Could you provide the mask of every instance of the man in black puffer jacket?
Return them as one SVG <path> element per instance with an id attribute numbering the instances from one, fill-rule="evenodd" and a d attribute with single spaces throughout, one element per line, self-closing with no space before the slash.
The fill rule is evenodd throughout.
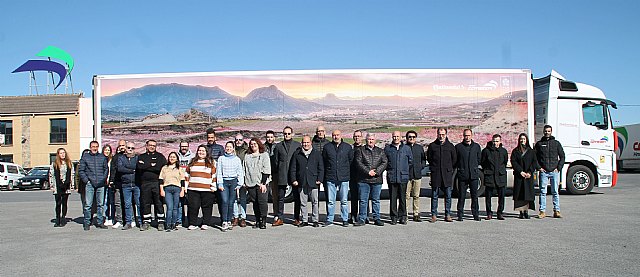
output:
<path id="1" fill-rule="evenodd" d="M 355 161 L 357 169 L 359 173 L 359 210 L 358 221 L 354 223 L 354 226 L 363 226 L 367 218 L 368 203 L 370 197 L 372 204 L 372 213 L 375 225 L 384 227 L 384 223 L 380 219 L 380 196 L 383 180 L 382 176 L 387 167 L 388 163 L 387 157 L 383 149 L 376 146 L 376 139 L 374 135 L 370 133 L 366 135 L 367 142 L 366 146 L 359 148 L 355 151 Z"/>
<path id="2" fill-rule="evenodd" d="M 536 143 L 534 147 L 539 166 L 541 167 L 539 175 L 540 189 L 540 211 L 538 217 L 539 219 L 545 218 L 547 185 L 551 184 L 551 192 L 553 196 L 554 218 L 561 218 L 560 212 L 559 189 L 559 176 L 562 171 L 565 159 L 565 155 L 561 143 L 552 136 L 552 127 L 546 124 L 543 129 L 544 131 L 544 136 Z"/>
<path id="3" fill-rule="evenodd" d="M 90 230 L 91 218 L 91 207 L 93 203 L 94 195 L 97 202 L 97 220 L 96 227 L 103 229 L 108 229 L 104 226 L 103 217 L 104 194 L 107 183 L 108 170 L 108 160 L 103 154 L 99 153 L 99 143 L 93 140 L 90 144 L 90 152 L 84 153 L 80 159 L 79 168 L 79 174 L 82 182 L 86 184 L 85 189 L 84 221 L 83 226 L 85 231 Z"/>

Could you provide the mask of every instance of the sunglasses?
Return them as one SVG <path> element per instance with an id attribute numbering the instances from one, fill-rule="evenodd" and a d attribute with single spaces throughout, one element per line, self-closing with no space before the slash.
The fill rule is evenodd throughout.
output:
<path id="1" fill-rule="evenodd" d="M 134 147 L 127 147 L 127 149 L 131 149 L 131 150 L 136 148 Z"/>
<path id="2" fill-rule="evenodd" d="M 285 135 L 291 135 L 293 133 L 282 133 Z"/>
<path id="3" fill-rule="evenodd" d="M 409 138 L 416 138 L 416 136 L 406 136 Z"/>

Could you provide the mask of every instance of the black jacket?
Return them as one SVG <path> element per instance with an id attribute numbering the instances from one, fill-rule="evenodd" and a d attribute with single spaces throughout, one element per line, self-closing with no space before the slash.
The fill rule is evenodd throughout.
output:
<path id="1" fill-rule="evenodd" d="M 108 171 L 108 163 L 107 159 L 103 154 L 98 152 L 95 155 L 89 152 L 82 155 L 79 164 L 79 173 L 81 181 L 85 184 L 91 181 L 91 185 L 95 188 L 103 187 L 107 185 Z"/>
<path id="2" fill-rule="evenodd" d="M 481 164 L 483 169 L 484 179 L 484 185 L 488 187 L 506 187 L 507 183 L 507 173 L 506 168 L 508 160 L 508 153 L 506 149 L 501 146 L 496 148 L 491 140 L 487 145 L 487 146 L 482 152 Z"/>
<path id="3" fill-rule="evenodd" d="M 316 181 L 323 182 L 324 170 L 324 166 L 322 158 L 319 151 L 313 148 L 308 159 L 300 147 L 296 152 L 292 158 L 289 169 L 289 179 L 292 183 L 297 180 L 299 188 L 308 185 L 313 188 L 318 188 Z"/>
<path id="4" fill-rule="evenodd" d="M 322 155 L 324 146 L 329 143 L 331 142 L 325 138 L 327 137 L 321 139 L 316 135 L 315 134 L 312 140 L 312 148 L 316 150 Z"/>
<path id="5" fill-rule="evenodd" d="M 159 175 L 162 168 L 166 163 L 166 159 L 161 153 L 157 152 L 149 153 L 151 152 L 147 152 L 139 155 L 136 170 L 136 177 L 140 184 L 149 183 L 155 183 L 159 184 Z"/>
<path id="6" fill-rule="evenodd" d="M 535 206 L 533 202 L 535 199 L 535 193 L 534 172 L 539 169 L 537 162 L 535 151 L 530 148 L 523 154 L 517 146 L 511 153 L 511 163 L 513 170 L 514 178 L 513 195 L 513 199 L 516 200 L 529 201 L 530 203 L 529 209 L 535 209 Z M 521 172 L 533 174 L 531 178 L 526 179 L 521 176 Z"/>
<path id="7" fill-rule="evenodd" d="M 364 145 L 357 145 L 356 147 L 355 143 L 353 146 L 352 144 L 353 150 L 354 158 L 351 164 L 350 175 L 350 183 L 355 183 L 359 182 L 360 177 L 360 173 L 358 169 L 357 163 L 355 157 L 356 153 L 362 148 L 366 146 Z"/>
<path id="8" fill-rule="evenodd" d="M 217 160 L 220 156 L 224 155 L 224 148 L 223 146 L 216 143 L 212 143 L 214 144 L 206 144 L 207 149 L 210 156 L 214 161 L 218 161 Z"/>
<path id="9" fill-rule="evenodd" d="M 545 170 L 550 172 L 556 170 L 561 171 L 565 161 L 565 154 L 562 146 L 560 142 L 556 140 L 553 136 L 548 137 L 550 138 L 542 137 L 535 145 L 535 150 L 537 159 L 539 166 Z"/>
<path id="10" fill-rule="evenodd" d="M 419 144 L 416 143 L 412 144 L 406 144 L 411 150 L 413 158 L 413 162 L 410 166 L 409 175 L 410 180 L 418 180 L 422 178 L 422 171 L 426 165 L 426 155 L 423 146 Z"/>
<path id="11" fill-rule="evenodd" d="M 411 166 L 413 162 L 413 155 L 411 149 L 403 143 L 400 143 L 399 148 L 391 144 L 386 145 L 384 150 L 388 160 L 387 171 L 387 182 L 391 184 L 406 183 L 409 181 L 409 171 Z"/>
<path id="12" fill-rule="evenodd" d="M 289 168 L 290 162 L 293 156 L 297 149 L 301 147 L 301 143 L 290 139 L 290 142 L 282 141 L 277 144 L 274 148 L 274 152 L 273 156 L 274 162 L 275 167 L 272 167 L 273 174 L 273 178 L 276 182 L 278 186 L 286 186 L 290 184 L 288 180 Z"/>
<path id="13" fill-rule="evenodd" d="M 441 142 L 437 139 L 430 144 L 427 151 L 427 160 L 429 163 L 431 174 L 431 187 L 453 187 L 453 168 L 456 163 L 457 158 L 456 155 L 456 151 L 454 145 L 446 138 L 444 142 Z"/>
<path id="14" fill-rule="evenodd" d="M 364 146 L 357 149 L 355 153 L 355 158 L 356 165 L 358 169 L 360 182 L 371 184 L 382 184 L 383 182 L 382 174 L 386 170 L 388 163 L 387 157 L 383 149 L 376 146 L 370 150 L 368 146 Z M 372 177 L 368 174 L 371 169 L 375 170 L 376 175 Z"/>
<path id="15" fill-rule="evenodd" d="M 460 143 L 455 146 L 456 150 L 457 160 L 456 164 L 457 176 L 458 180 L 473 180 L 479 178 L 479 167 L 481 160 L 481 149 L 480 145 L 472 140 L 470 144 L 468 145 L 463 142 Z"/>
<path id="16" fill-rule="evenodd" d="M 351 163 L 353 160 L 353 151 L 350 144 L 343 142 L 341 142 L 338 146 L 334 141 L 325 145 L 323 149 L 322 155 L 325 168 L 325 176 L 324 180 L 327 182 L 344 182 L 350 180 L 350 171 Z"/>

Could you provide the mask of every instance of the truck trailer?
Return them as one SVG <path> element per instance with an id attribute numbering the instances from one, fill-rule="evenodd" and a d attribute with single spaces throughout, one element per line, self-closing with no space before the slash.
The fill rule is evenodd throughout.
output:
<path id="1" fill-rule="evenodd" d="M 631 171 L 640 169 L 640 124 L 633 124 L 629 125 L 626 125 L 614 128 L 616 130 L 617 136 L 618 147 L 616 151 L 617 157 L 617 166 L 619 170 L 627 170 Z"/>
<path id="2" fill-rule="evenodd" d="M 381 146 L 390 141 L 392 131 L 417 131 L 420 144 L 426 148 L 435 139 L 437 127 L 447 128 L 450 140 L 455 144 L 462 140 L 462 131 L 467 128 L 474 131 L 474 140 L 484 147 L 493 134 L 500 134 L 509 153 L 517 144 L 517 138 L 520 133 L 528 134 L 532 144 L 542 136 L 542 126 L 553 126 L 553 134 L 564 146 L 567 160 L 561 176 L 561 187 L 574 194 L 587 194 L 595 187 L 613 187 L 617 180 L 614 148 L 617 140 L 608 109 L 616 104 L 607 99 L 604 93 L 596 87 L 567 80 L 555 71 L 546 77 L 534 79 L 529 69 L 372 69 L 350 70 L 295 70 L 141 74 L 119 75 L 97 75 L 93 77 L 94 129 L 97 139 L 104 144 L 116 145 L 118 138 L 134 142 L 142 150 L 147 139 L 158 141 L 158 150 L 164 154 L 177 150 L 180 141 L 190 142 L 192 150 L 206 141 L 205 129 L 215 128 L 220 143 L 230 140 L 239 132 L 247 139 L 253 137 L 263 138 L 266 130 L 274 130 L 278 135 L 285 126 L 291 126 L 299 139 L 303 134 L 313 134 L 316 127 L 323 124 L 327 130 L 340 129 L 346 139 L 355 130 L 375 133 Z"/>

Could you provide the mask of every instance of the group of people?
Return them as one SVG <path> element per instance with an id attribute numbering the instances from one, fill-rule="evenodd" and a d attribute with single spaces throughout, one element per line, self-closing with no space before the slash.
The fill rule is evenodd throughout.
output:
<path id="1" fill-rule="evenodd" d="M 283 128 L 283 141 L 276 143 L 274 131 L 266 131 L 264 144 L 260 138 L 251 138 L 247 143 L 240 133 L 223 145 L 216 144 L 216 132 L 212 129 L 207 129 L 207 143 L 197 147 L 196 153 L 190 152 L 188 141 L 181 142 L 178 151 L 169 153 L 167 157 L 156 151 L 157 141 L 147 140 L 144 153 L 137 155 L 134 143 L 120 140 L 115 155 L 109 145 L 105 145 L 100 154 L 98 141 L 92 141 L 80 159 L 78 171 L 81 186 L 76 186 L 73 165 L 65 150 L 60 147 L 49 172 L 49 178 L 56 202 L 55 227 L 65 226 L 68 195 L 77 187 L 83 189 L 84 230 L 89 230 L 94 216 L 92 205 L 96 201 L 95 228 L 106 229 L 108 225 L 127 231 L 137 226 L 143 231 L 150 229 L 154 210 L 158 230 L 173 231 L 184 225 L 188 230 L 207 229 L 214 225 L 212 214 L 215 200 L 220 216 L 220 230 L 225 231 L 247 226 L 247 202 L 252 201 L 255 218 L 254 228 L 265 229 L 267 224 L 269 189 L 273 197 L 273 227 L 285 224 L 284 204 L 287 187 L 291 187 L 294 200 L 293 224 L 297 226 L 362 226 L 368 223 L 383 227 L 380 212 L 380 195 L 384 177 L 389 188 L 390 202 L 390 224 L 407 224 L 410 215 L 413 221 L 420 222 L 420 196 L 422 172 L 428 161 L 432 191 L 430 223 L 438 220 L 438 196 L 444 192 L 445 204 L 444 221 L 452 223 L 451 204 L 454 181 L 458 181 L 457 221 L 463 221 L 467 189 L 471 195 L 471 212 L 474 220 L 479 221 L 478 187 L 481 170 L 485 189 L 486 220 L 493 220 L 492 197 L 495 190 L 498 195 L 497 220 L 504 220 L 504 205 L 507 182 L 507 162 L 511 161 L 514 177 L 513 191 L 514 209 L 518 211 L 521 219 L 529 219 L 528 210 L 535 210 L 534 174 L 539 171 L 540 189 L 538 218 L 545 218 L 547 184 L 553 195 L 553 217 L 561 218 L 558 192 L 559 178 L 564 162 L 563 146 L 552 136 L 552 127 L 546 125 L 543 136 L 532 149 L 526 134 L 519 134 L 518 144 L 510 153 L 502 146 L 500 134 L 495 134 L 483 150 L 473 139 L 472 129 L 463 130 L 463 141 L 454 146 L 447 137 L 447 129 L 438 127 L 436 139 L 428 145 L 427 151 L 417 142 L 418 132 L 408 131 L 403 137 L 399 131 L 393 131 L 391 143 L 380 148 L 374 133 L 354 132 L 352 146 L 342 140 L 342 131 L 333 129 L 330 141 L 323 126 L 317 127 L 315 136 L 303 135 L 301 142 L 295 141 L 292 127 Z M 319 213 L 319 190 L 323 187 L 326 200 L 326 219 L 321 223 Z M 335 220 L 336 200 L 340 206 L 340 222 Z M 407 199 L 412 201 L 413 214 L 408 213 Z"/>

